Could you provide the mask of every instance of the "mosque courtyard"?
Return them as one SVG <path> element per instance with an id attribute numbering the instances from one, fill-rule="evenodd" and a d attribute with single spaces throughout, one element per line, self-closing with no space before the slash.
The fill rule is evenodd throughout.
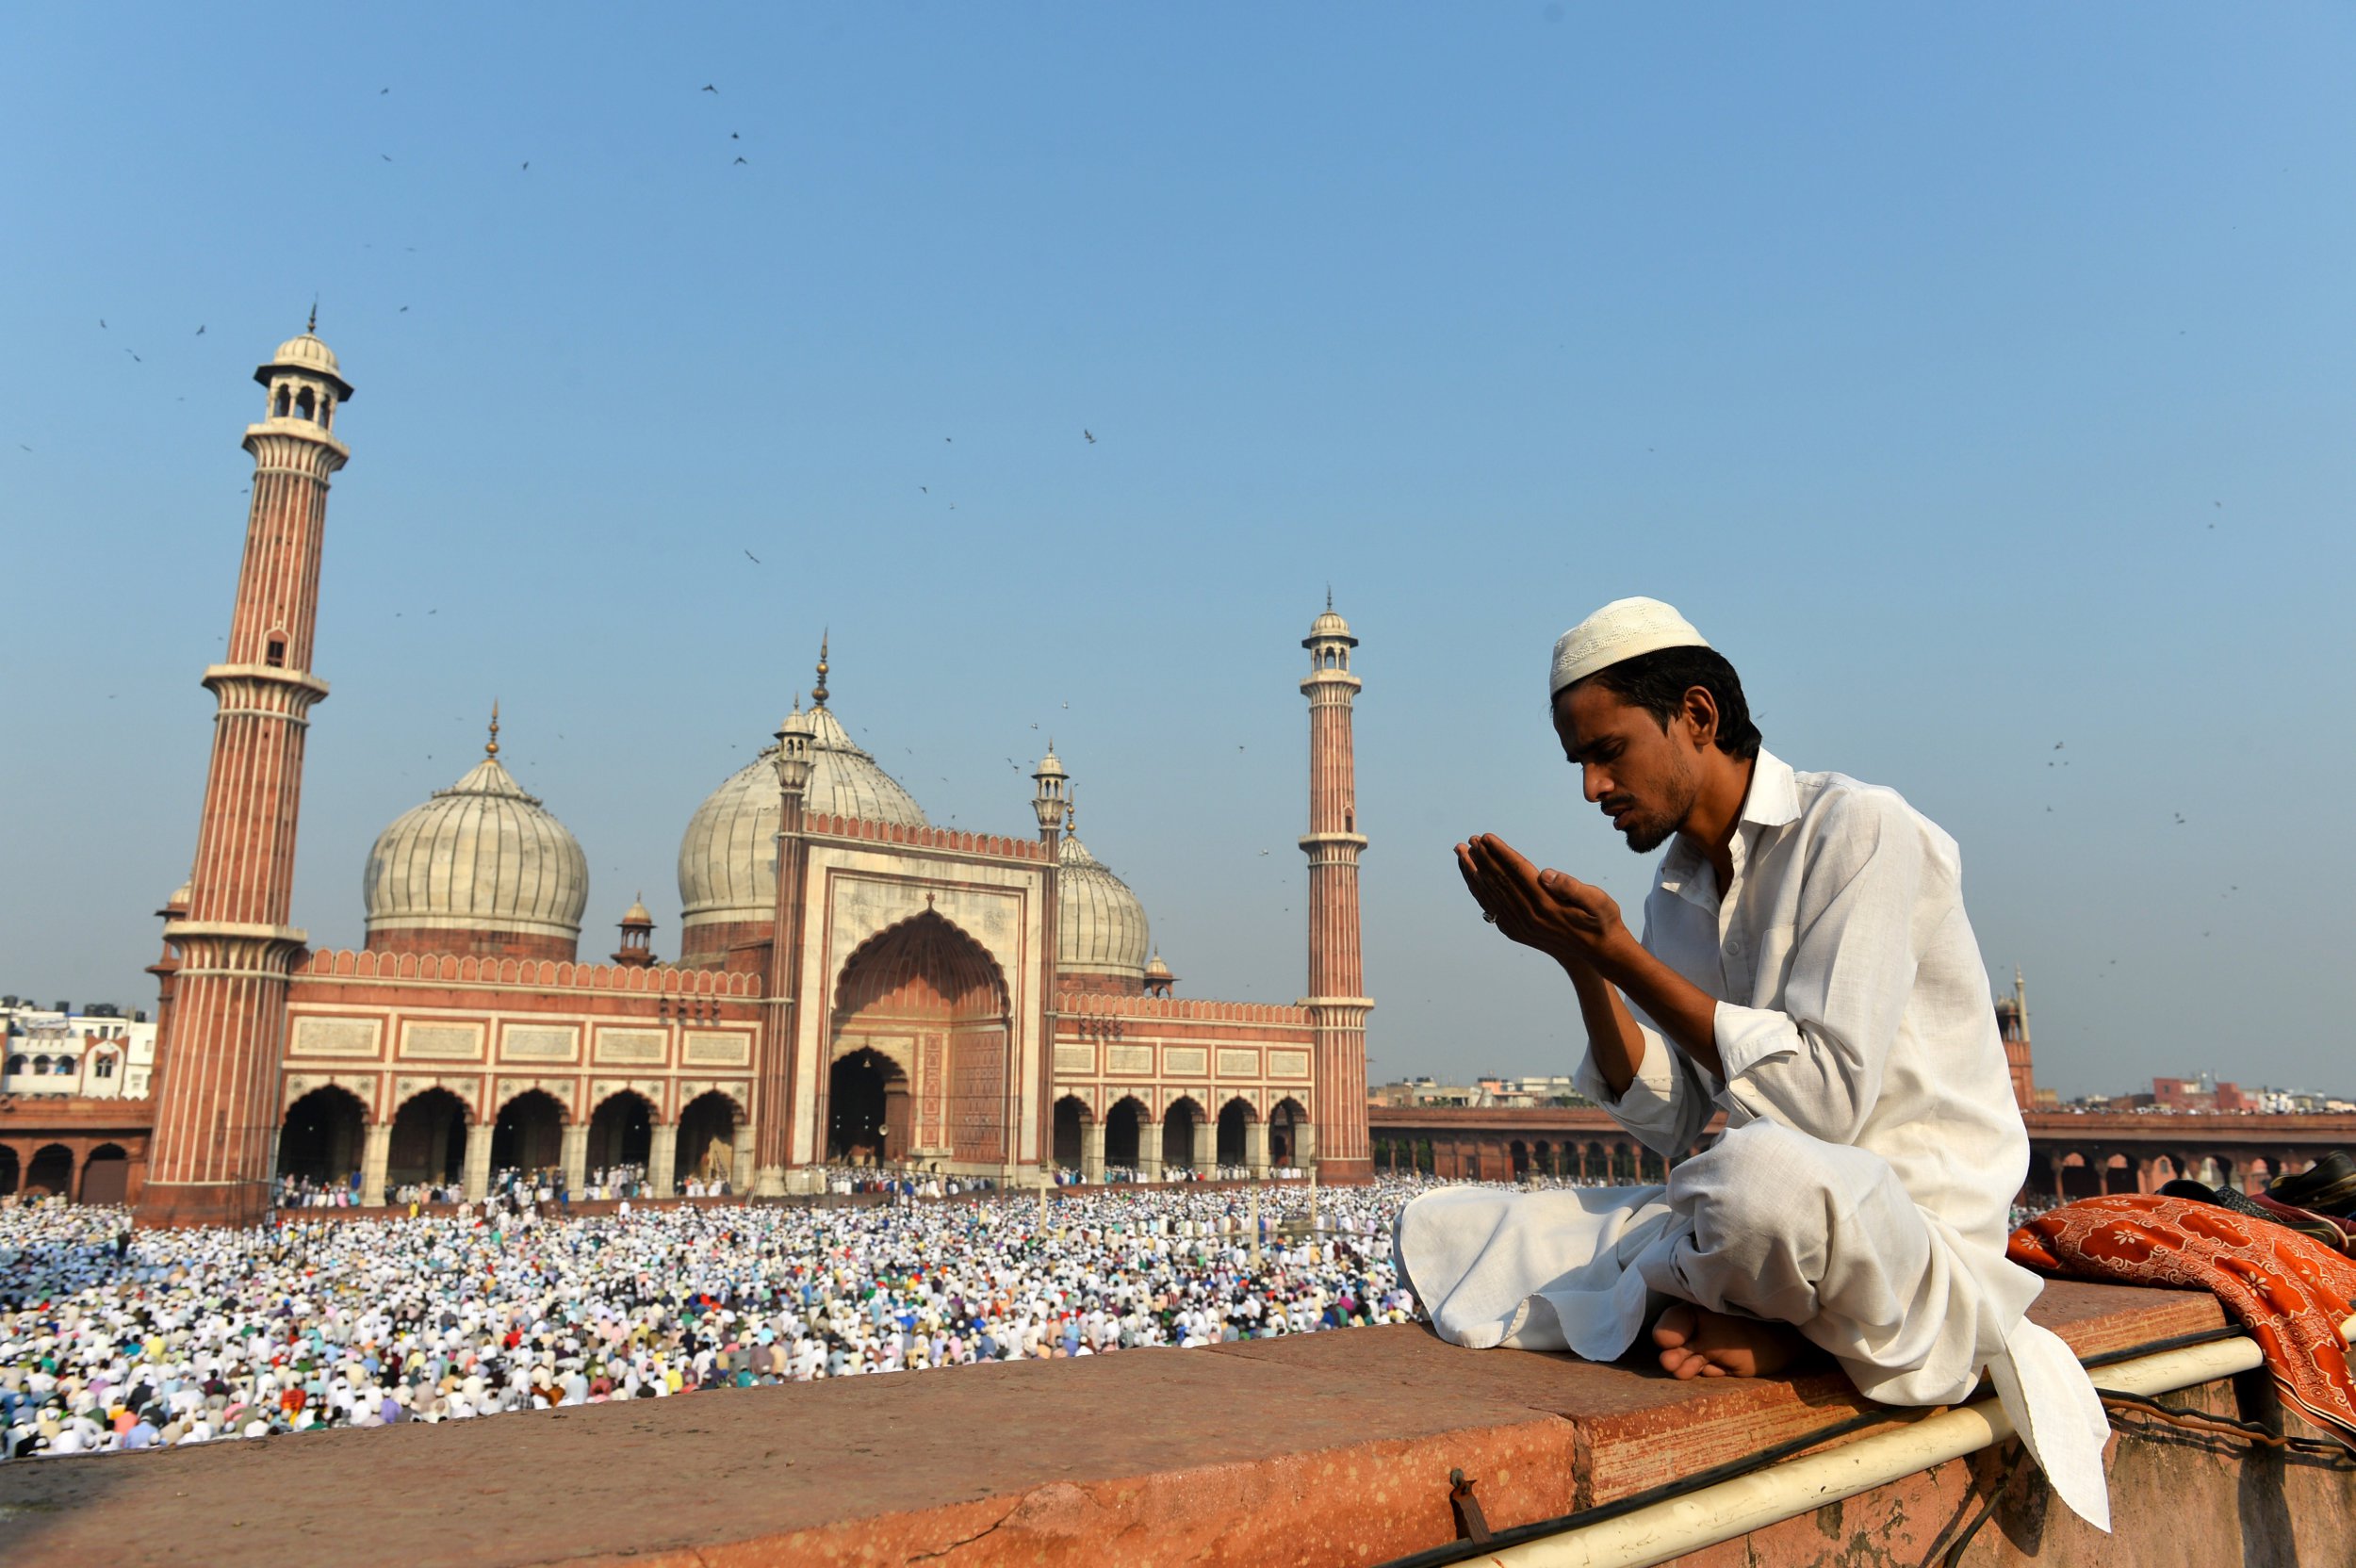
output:
<path id="1" fill-rule="evenodd" d="M 171 1446 L 335 1428 L 463 1420 L 512 1412 L 775 1383 L 1280 1336 L 1411 1320 L 1416 1306 L 1390 1263 L 1390 1231 L 1399 1207 L 1429 1182 L 1391 1178 L 1366 1188 L 1150 1184 L 928 1200 L 892 1197 L 852 1207 L 696 1202 L 592 1216 L 488 1205 L 453 1215 L 336 1219 L 297 1208 L 256 1229 L 132 1230 L 121 1208 L 24 1203 L 0 1211 L 0 1421 L 8 1459 Z"/>

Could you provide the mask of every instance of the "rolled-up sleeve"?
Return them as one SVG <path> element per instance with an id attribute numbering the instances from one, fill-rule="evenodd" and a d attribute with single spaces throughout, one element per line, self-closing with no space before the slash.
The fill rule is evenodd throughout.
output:
<path id="1" fill-rule="evenodd" d="M 1808 847 L 1810 864 L 1795 923 L 1779 1010 L 1718 1003 L 1712 1030 L 1730 1095 L 1754 1113 L 1829 1142 L 1853 1143 L 1880 1094 L 1882 1074 L 1905 1017 L 1918 968 L 1918 932 L 1928 852 L 1921 826 L 1900 799 L 1884 792 L 1858 789 L 1829 804 Z"/>
<path id="2" fill-rule="evenodd" d="M 1693 1145 L 1715 1109 L 1696 1071 L 1683 1053 L 1674 1047 L 1645 1015 L 1630 1004 L 1630 1013 L 1644 1037 L 1644 1054 L 1626 1091 L 1615 1096 L 1590 1052 L 1584 1055 L 1573 1078 L 1577 1091 L 1606 1110 L 1619 1124 L 1655 1152 L 1673 1157 Z"/>

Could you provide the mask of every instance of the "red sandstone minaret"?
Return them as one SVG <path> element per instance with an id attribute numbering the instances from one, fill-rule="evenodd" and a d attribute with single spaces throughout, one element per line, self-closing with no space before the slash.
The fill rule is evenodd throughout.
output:
<path id="1" fill-rule="evenodd" d="M 332 433 L 337 406 L 352 395 L 331 351 L 314 334 L 312 324 L 254 373 L 267 391 L 266 418 L 247 429 L 242 447 L 256 459 L 248 528 L 226 651 L 203 678 L 219 706 L 187 911 L 165 931 L 180 960 L 173 986 L 170 1045 L 160 1063 L 156 1115 L 139 1218 L 148 1224 L 254 1223 L 266 1211 L 288 974 L 307 937 L 287 925 L 307 712 L 329 690 L 310 670 L 329 481 L 350 455 Z"/>
<path id="2" fill-rule="evenodd" d="M 1312 672 L 1300 687 L 1310 703 L 1310 831 L 1299 841 L 1308 858 L 1308 995 L 1305 1001 L 1315 1027 L 1315 1160 L 1326 1182 L 1366 1182 L 1373 1179 L 1366 1103 L 1365 1025 L 1373 1003 L 1365 996 L 1361 946 L 1358 860 L 1368 841 L 1355 829 L 1352 705 L 1363 682 L 1350 671 L 1350 650 L 1358 644 L 1345 620 L 1332 610 L 1331 595 L 1302 645 L 1312 653 Z"/>
<path id="3" fill-rule="evenodd" d="M 2009 1074 L 2019 1108 L 2024 1111 L 2036 1108 L 2037 1098 L 2028 1015 L 2025 999 L 2025 980 L 2017 965 L 2013 996 L 1997 999 L 1995 1005 Z"/>

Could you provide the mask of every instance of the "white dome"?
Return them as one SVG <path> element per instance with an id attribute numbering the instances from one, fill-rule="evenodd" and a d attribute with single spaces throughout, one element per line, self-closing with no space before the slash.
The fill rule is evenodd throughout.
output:
<path id="1" fill-rule="evenodd" d="M 271 361 L 275 365 L 304 368 L 340 378 L 338 363 L 335 354 L 314 333 L 306 333 L 281 344 Z"/>
<path id="2" fill-rule="evenodd" d="M 775 851 L 779 798 L 773 743 L 722 783 L 695 812 L 683 836 L 677 868 L 684 926 L 772 917 L 776 898 Z M 908 792 L 853 742 L 831 710 L 821 706 L 809 711 L 814 732 L 812 771 L 806 796 L 808 810 L 907 826 L 929 826 L 924 812 Z"/>
<path id="3" fill-rule="evenodd" d="M 1147 917 L 1138 897 L 1109 869 L 1097 861 L 1073 832 L 1066 834 L 1060 845 L 1057 910 L 1057 963 L 1061 972 L 1107 973 L 1143 981 L 1151 947 Z"/>
<path id="4" fill-rule="evenodd" d="M 589 890 L 585 857 L 576 839 L 538 800 L 522 790 L 495 757 L 487 757 L 461 779 L 399 818 L 382 833 L 370 852 L 364 874 L 364 899 L 370 939 L 383 930 L 435 928 L 517 933 L 577 939 Z"/>

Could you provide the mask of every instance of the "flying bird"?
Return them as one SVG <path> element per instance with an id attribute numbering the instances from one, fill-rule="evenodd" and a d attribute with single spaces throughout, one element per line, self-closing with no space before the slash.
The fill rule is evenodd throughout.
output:
<path id="1" fill-rule="evenodd" d="M 742 155 L 737 155 L 734 160 L 734 165 L 744 165 L 748 164 L 748 159 Z"/>
<path id="2" fill-rule="evenodd" d="M 205 325 L 200 324 L 199 328 L 195 332 L 194 335 L 204 335 L 205 332 Z"/>
<path id="3" fill-rule="evenodd" d="M 704 92 L 715 94 L 716 96 L 718 90 L 715 85 L 710 84 L 706 84 L 700 90 Z"/>
<path id="4" fill-rule="evenodd" d="M 104 318 L 99 318 L 99 324 L 103 330 L 107 329 L 107 324 Z"/>
<path id="5" fill-rule="evenodd" d="M 1096 440 L 1091 432 L 1084 428 L 1084 435 L 1089 444 L 1095 444 Z"/>
<path id="6" fill-rule="evenodd" d="M 126 349 L 125 352 L 134 358 L 135 362 L 139 363 L 144 363 L 135 351 Z"/>
<path id="7" fill-rule="evenodd" d="M 402 305 L 398 313 L 405 313 L 411 308 L 407 305 Z"/>
<path id="8" fill-rule="evenodd" d="M 389 155 L 380 155 L 383 161 L 391 162 L 392 160 Z"/>
<path id="9" fill-rule="evenodd" d="M 524 160 L 521 166 L 521 171 L 528 172 L 530 165 L 529 160 Z"/>
<path id="10" fill-rule="evenodd" d="M 740 133 L 730 132 L 730 139 L 741 139 Z"/>
<path id="11" fill-rule="evenodd" d="M 756 556 L 747 548 L 743 552 L 756 564 L 761 564 L 760 559 Z"/>

